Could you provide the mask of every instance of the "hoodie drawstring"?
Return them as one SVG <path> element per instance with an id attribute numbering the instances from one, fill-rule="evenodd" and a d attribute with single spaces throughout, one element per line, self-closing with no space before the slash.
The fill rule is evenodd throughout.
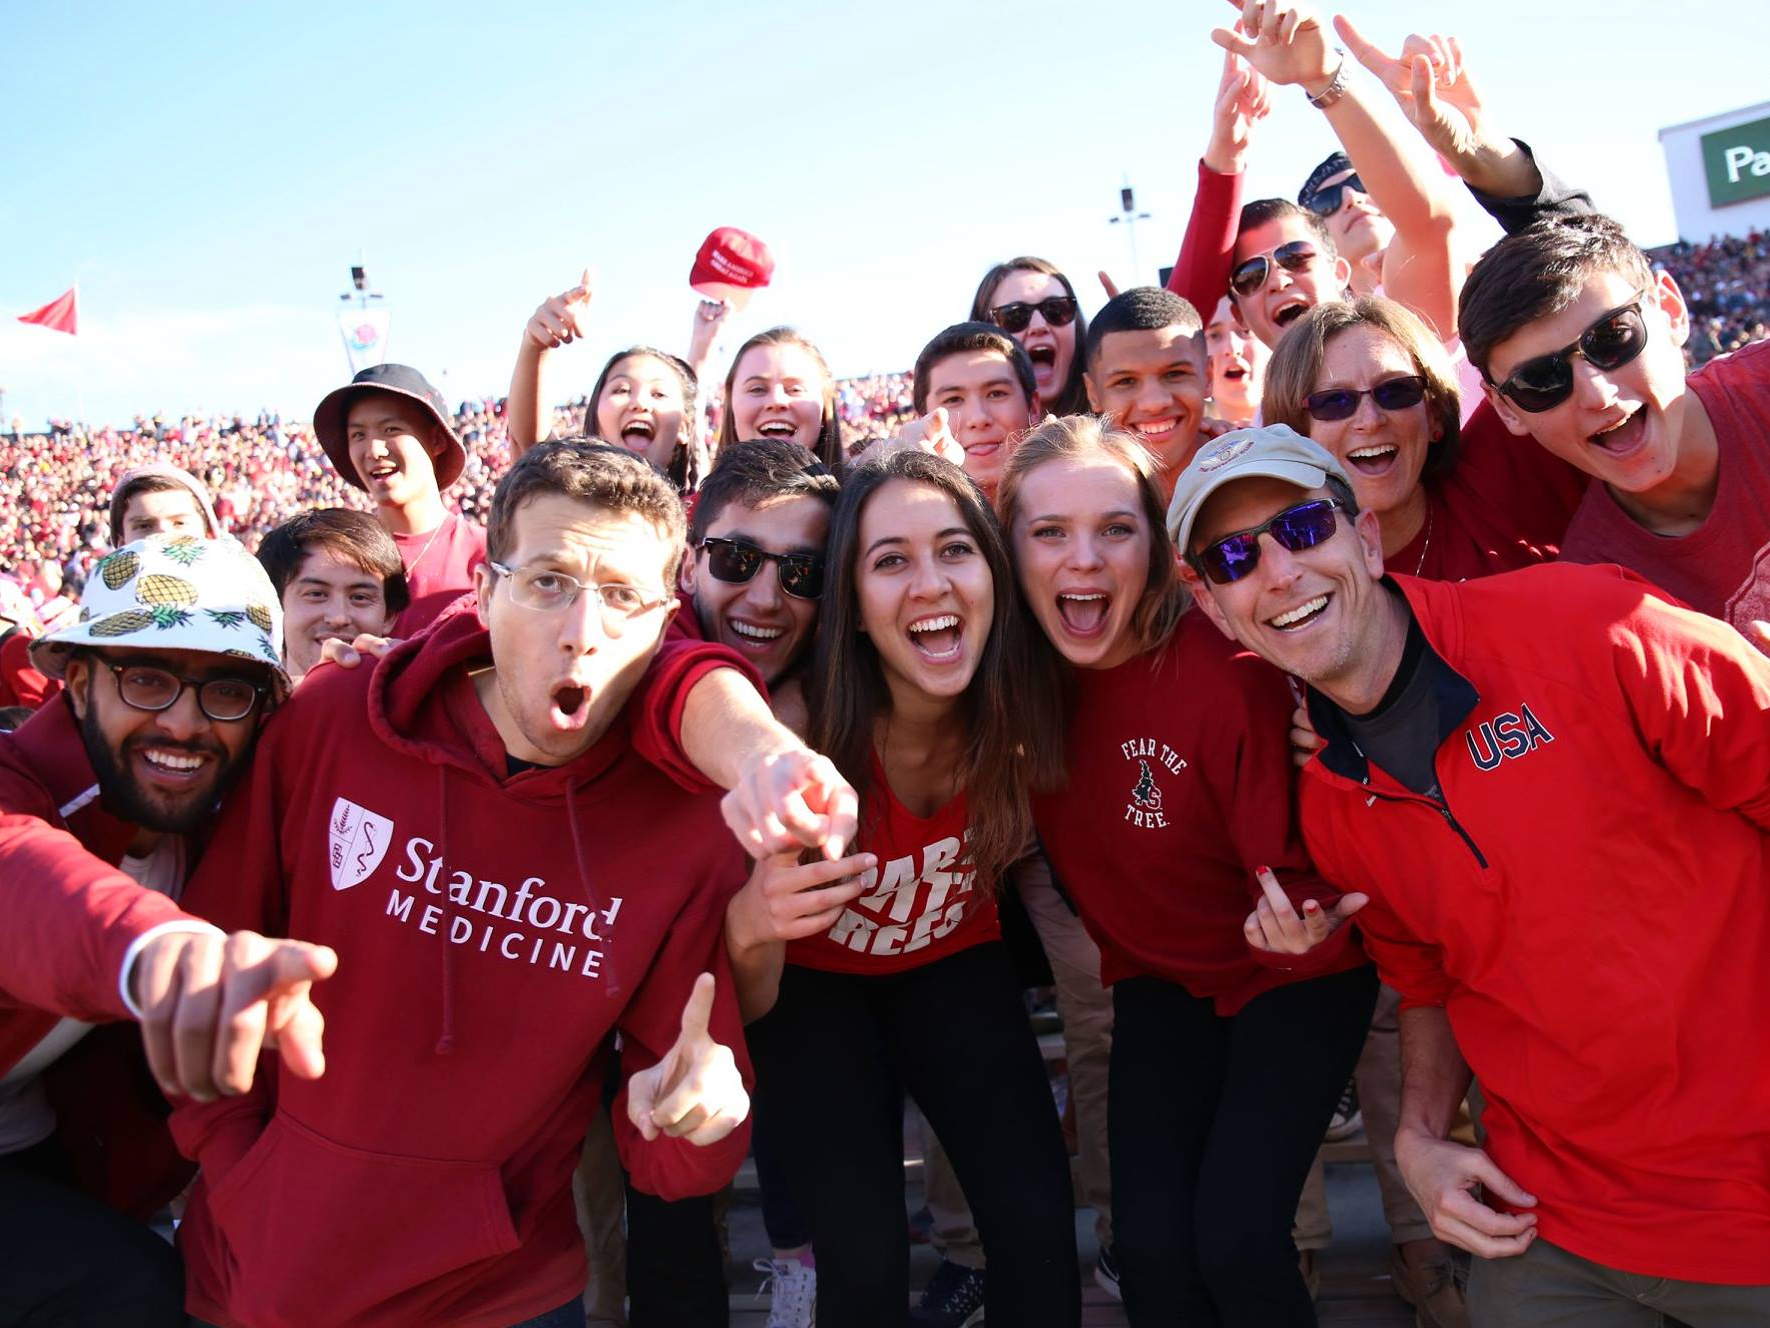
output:
<path id="1" fill-rule="evenodd" d="M 596 896 L 590 885 L 582 843 L 575 795 L 576 783 L 568 781 L 566 787 L 566 806 L 568 822 L 580 887 L 589 906 L 592 917 L 600 916 Z M 605 972 L 608 995 L 617 996 L 622 992 L 618 974 L 618 960 L 611 936 L 607 947 L 608 966 Z"/>

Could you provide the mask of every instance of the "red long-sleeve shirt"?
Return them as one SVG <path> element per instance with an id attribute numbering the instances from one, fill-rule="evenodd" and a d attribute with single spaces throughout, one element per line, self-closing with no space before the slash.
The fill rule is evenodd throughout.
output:
<path id="1" fill-rule="evenodd" d="M 1198 181 L 1187 231 L 1166 288 L 1188 300 L 1207 323 L 1220 299 L 1228 294 L 1235 242 L 1238 234 L 1245 173 L 1224 174 L 1208 168 L 1201 159 L 1198 165 Z"/>

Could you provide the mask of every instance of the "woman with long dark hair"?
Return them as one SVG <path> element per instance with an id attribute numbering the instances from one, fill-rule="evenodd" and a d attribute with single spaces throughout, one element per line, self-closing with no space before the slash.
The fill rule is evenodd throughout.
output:
<path id="1" fill-rule="evenodd" d="M 1001 534 L 975 486 L 954 464 L 907 448 L 857 466 L 847 478 L 833 520 L 813 677 L 812 741 L 860 792 L 862 816 L 856 847 L 878 860 L 827 931 L 786 945 L 776 1004 L 747 1031 L 758 1072 L 757 1110 L 771 1121 L 796 1202 L 810 1223 L 818 1270 L 820 1321 L 852 1328 L 906 1323 L 909 1273 L 902 1201 L 902 1096 L 912 1095 L 937 1131 L 971 1202 L 989 1262 L 987 1312 L 993 1321 L 1019 1326 L 1076 1325 L 1081 1311 L 1068 1163 L 1044 1071 L 999 934 L 992 892 L 1032 836 L 1029 789 L 1057 777 L 1046 735 L 1023 721 L 1028 699 L 1042 695 Z"/>
<path id="2" fill-rule="evenodd" d="M 1041 258 L 1023 255 L 995 265 L 985 275 L 974 296 L 970 319 L 997 325 L 1016 339 L 1032 360 L 1042 410 L 1059 415 L 1080 414 L 1090 409 L 1083 378 L 1086 323 L 1072 283 L 1055 265 Z"/>
<path id="3" fill-rule="evenodd" d="M 1344 915 L 1338 894 L 1315 874 L 1297 832 L 1286 723 L 1293 701 L 1284 675 L 1224 639 L 1190 604 L 1167 536 L 1152 457 L 1133 436 L 1093 416 L 1050 420 L 1029 433 L 1009 462 L 996 498 L 1027 607 L 1064 667 L 1072 697 L 1067 711 L 1019 706 L 1023 731 L 1063 731 L 1067 783 L 1033 801 L 1041 842 L 1102 952 L 1102 980 L 1112 988 L 1114 1015 L 1108 1098 L 1114 1241 L 1126 1310 L 1135 1328 L 1182 1323 L 1237 1328 L 1298 1328 L 1316 1323 L 1290 1238 L 1292 1214 L 1319 1140 L 1364 1041 L 1377 980 L 1345 928 L 1304 959 L 1259 949 L 1249 939 L 1261 913 Z"/>
<path id="4" fill-rule="evenodd" d="M 615 352 L 605 363 L 588 398 L 581 432 L 638 454 L 663 471 L 685 497 L 693 492 L 706 466 L 697 411 L 698 384 L 695 372 L 683 358 L 651 346 L 635 345 Z M 576 287 L 543 301 L 526 325 L 515 365 L 506 410 L 507 436 L 515 458 L 551 434 L 542 422 L 545 371 L 553 351 L 585 336 L 590 303 L 589 272 Z"/>

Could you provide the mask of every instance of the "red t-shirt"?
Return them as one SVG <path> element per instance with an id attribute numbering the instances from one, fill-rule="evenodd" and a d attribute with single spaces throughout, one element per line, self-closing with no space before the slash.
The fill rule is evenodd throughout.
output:
<path id="1" fill-rule="evenodd" d="M 1329 908 L 1341 892 L 1318 877 L 1299 836 L 1288 732 L 1294 697 L 1283 674 L 1222 636 L 1200 611 L 1188 611 L 1166 646 L 1108 670 L 1076 670 L 1078 696 L 1067 735 L 1068 786 L 1033 800 L 1039 835 L 1056 872 L 1100 948 L 1102 982 L 1148 974 L 1178 984 L 1229 1016 L 1265 990 L 1366 962 L 1344 926 L 1308 957 L 1255 952 L 1246 942 L 1242 926 L 1260 896 L 1255 867 L 1269 865 L 1298 908 L 1309 897 Z"/>
<path id="2" fill-rule="evenodd" d="M 1714 506 L 1700 528 L 1682 537 L 1658 536 L 1634 522 L 1602 484 L 1591 484 L 1562 545 L 1563 560 L 1586 563 L 1615 562 L 1638 572 L 1698 611 L 1726 620 L 1744 633 L 1752 620 L 1770 620 L 1770 343 L 1758 343 L 1711 361 L 1689 377 L 1688 386 L 1707 412 L 1717 438 L 1719 473 Z"/>
<path id="3" fill-rule="evenodd" d="M 449 603 L 474 587 L 473 568 L 486 561 L 486 533 L 484 528 L 463 518 L 459 513 L 450 512 L 442 524 L 429 533 L 393 535 L 405 566 L 411 604 L 398 616 L 391 633 L 396 638 L 407 638 L 426 628 Z"/>
<path id="4" fill-rule="evenodd" d="M 826 934 L 788 943 L 786 962 L 810 969 L 860 974 L 888 974 L 916 968 L 977 944 L 1000 938 L 1000 926 L 993 897 L 975 889 L 975 870 L 966 845 L 969 835 L 966 795 L 960 794 L 926 818 L 914 816 L 892 793 L 876 758 L 856 850 L 874 853 L 880 864 L 862 878 L 868 890 L 845 907 L 841 916 Z"/>
<path id="5" fill-rule="evenodd" d="M 1511 435 L 1490 405 L 1484 401 L 1461 429 L 1461 452 L 1447 477 L 1426 486 L 1429 517 L 1412 542 L 1385 560 L 1386 571 L 1438 580 L 1463 581 L 1552 560 L 1589 483 L 1585 474 L 1528 439 Z"/>

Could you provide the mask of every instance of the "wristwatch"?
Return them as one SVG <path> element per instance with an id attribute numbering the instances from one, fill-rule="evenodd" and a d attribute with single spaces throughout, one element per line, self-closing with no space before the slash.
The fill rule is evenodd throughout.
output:
<path id="1" fill-rule="evenodd" d="M 1339 63 L 1329 84 L 1319 93 L 1307 96 L 1310 104 L 1318 109 L 1327 109 L 1339 101 L 1344 95 L 1347 86 L 1348 64 L 1343 48 L 1335 47 L 1340 57 Z"/>

